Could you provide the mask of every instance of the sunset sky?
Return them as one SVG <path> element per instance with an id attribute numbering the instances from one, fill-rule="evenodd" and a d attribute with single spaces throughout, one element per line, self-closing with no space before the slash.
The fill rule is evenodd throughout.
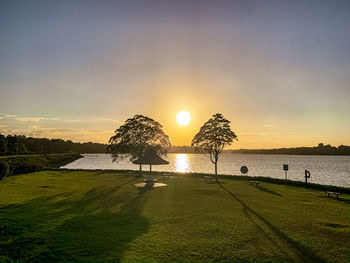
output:
<path id="1" fill-rule="evenodd" d="M 1 0 L 0 5 L 0 134 L 23 134 L 29 136 L 69 139 L 82 142 L 89 141 L 106 143 L 115 130 L 128 118 L 136 114 L 142 114 L 153 118 L 161 123 L 175 145 L 190 145 L 191 140 L 202 124 L 218 111 L 231 121 L 231 128 L 238 136 L 239 141 L 234 143 L 232 148 L 265 148 L 299 146 L 314 146 L 321 142 L 334 145 L 350 144 L 350 1 L 335 0 L 299 1 L 264 0 L 256 1 L 241 0 L 215 1 L 168 0 L 82 1 L 31 1 Z M 176 114 L 183 109 L 191 114 L 191 120 L 187 126 L 180 126 L 176 120 Z"/>

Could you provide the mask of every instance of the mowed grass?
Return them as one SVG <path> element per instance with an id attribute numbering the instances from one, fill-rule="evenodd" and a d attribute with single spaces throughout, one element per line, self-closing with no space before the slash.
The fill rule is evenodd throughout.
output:
<path id="1" fill-rule="evenodd" d="M 171 261 L 192 262 L 215 261 L 242 262 L 347 262 L 350 257 L 349 244 L 350 226 L 349 214 L 350 196 L 343 195 L 341 200 L 326 197 L 324 192 L 297 187 L 262 183 L 258 186 L 250 186 L 246 180 L 225 179 L 219 184 L 207 184 L 200 177 L 181 175 L 175 175 L 170 178 L 163 178 L 159 175 L 159 181 L 167 183 L 169 187 L 140 190 L 133 185 L 143 180 L 139 177 L 125 172 L 105 172 L 101 174 L 94 171 L 44 171 L 35 173 L 9 177 L 0 183 L 0 261 L 47 262 L 78 261 L 103 262 L 167 262 Z"/>

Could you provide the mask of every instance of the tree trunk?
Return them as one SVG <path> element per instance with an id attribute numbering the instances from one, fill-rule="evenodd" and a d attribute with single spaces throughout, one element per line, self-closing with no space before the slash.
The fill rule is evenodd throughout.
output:
<path id="1" fill-rule="evenodd" d="M 141 177 L 142 173 L 142 165 L 140 163 L 139 168 L 139 174 Z"/>
<path id="2" fill-rule="evenodd" d="M 150 172 L 149 177 L 151 181 L 152 179 L 152 165 L 150 163 Z"/>
<path id="3" fill-rule="evenodd" d="M 213 164 L 215 164 L 215 177 L 216 183 L 218 181 L 217 168 L 217 161 Z"/>

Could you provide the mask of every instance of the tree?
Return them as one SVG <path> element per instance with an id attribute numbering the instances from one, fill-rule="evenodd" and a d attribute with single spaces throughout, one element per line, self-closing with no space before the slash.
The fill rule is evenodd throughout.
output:
<path id="1" fill-rule="evenodd" d="M 5 136 L 1 134 L 0 135 L 0 156 L 2 155 L 6 155 L 7 151 L 7 141 Z"/>
<path id="2" fill-rule="evenodd" d="M 222 114 L 217 113 L 210 118 L 200 129 L 199 131 L 194 137 L 191 144 L 197 151 L 200 150 L 204 151 L 210 154 L 210 158 L 211 162 L 215 165 L 215 177 L 217 182 L 217 165 L 220 153 L 223 151 L 226 146 L 231 144 L 237 137 L 235 133 L 231 130 L 230 125 L 230 121 L 224 118 Z"/>
<path id="3" fill-rule="evenodd" d="M 17 155 L 18 153 L 18 139 L 16 135 L 7 135 L 6 139 L 7 141 L 7 155 Z"/>
<path id="4" fill-rule="evenodd" d="M 28 152 L 25 144 L 26 138 L 25 136 L 21 135 L 7 135 L 6 139 L 7 141 L 7 155 L 14 155 L 25 154 Z"/>
<path id="5" fill-rule="evenodd" d="M 168 135 L 165 134 L 162 129 L 162 125 L 156 121 L 148 117 L 141 115 L 135 115 L 134 117 L 126 120 L 124 124 L 115 131 L 115 135 L 110 138 L 107 149 L 112 155 L 114 161 L 130 156 L 130 162 L 142 156 L 147 149 L 152 149 L 159 155 L 166 155 L 171 146 Z M 142 168 L 140 164 L 140 172 Z"/>
<path id="6" fill-rule="evenodd" d="M 9 176 L 10 172 L 10 171 L 8 163 L 4 162 L 0 162 L 0 181 L 4 178 L 8 176 Z"/>

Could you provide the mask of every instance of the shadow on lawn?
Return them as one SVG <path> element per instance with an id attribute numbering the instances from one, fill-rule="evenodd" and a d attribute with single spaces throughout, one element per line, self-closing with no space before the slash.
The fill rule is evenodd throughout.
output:
<path id="1" fill-rule="evenodd" d="M 234 194 L 220 183 L 217 184 L 232 197 L 242 205 L 244 209 L 244 212 L 249 220 L 279 249 L 284 252 L 283 248 L 266 233 L 263 228 L 259 226 L 257 222 L 253 220 L 249 213 L 253 214 L 255 216 L 271 230 L 280 240 L 292 250 L 297 257 L 299 262 L 327 262 L 319 257 L 309 250 L 302 245 L 295 241 L 289 237 L 278 228 L 268 221 L 268 220 L 251 208 Z"/>
<path id="2" fill-rule="evenodd" d="M 339 197 L 338 199 L 335 197 L 329 197 L 326 195 L 319 196 L 321 195 L 317 196 L 320 198 L 322 198 L 326 200 L 333 200 L 338 202 L 342 202 L 346 204 L 350 204 L 350 200 L 342 197 Z"/>
<path id="3" fill-rule="evenodd" d="M 148 189 L 122 192 L 116 195 L 116 191 L 123 186 L 134 181 L 134 180 L 109 188 L 95 187 L 81 196 L 73 192 L 55 195 L 50 197 L 44 197 L 31 200 L 23 204 L 0 207 L 0 225 L 2 226 L 0 240 L 0 257 L 16 260 L 22 260 L 28 262 L 46 262 L 79 261 L 90 260 L 94 261 L 113 260 L 117 262 L 122 259 L 124 251 L 132 240 L 148 231 L 150 222 L 142 216 L 142 208 L 147 196 Z"/>
<path id="4" fill-rule="evenodd" d="M 272 190 L 266 188 L 262 186 L 256 185 L 254 187 L 259 190 L 263 192 L 269 193 L 274 195 L 282 197 L 282 195 Z"/>

